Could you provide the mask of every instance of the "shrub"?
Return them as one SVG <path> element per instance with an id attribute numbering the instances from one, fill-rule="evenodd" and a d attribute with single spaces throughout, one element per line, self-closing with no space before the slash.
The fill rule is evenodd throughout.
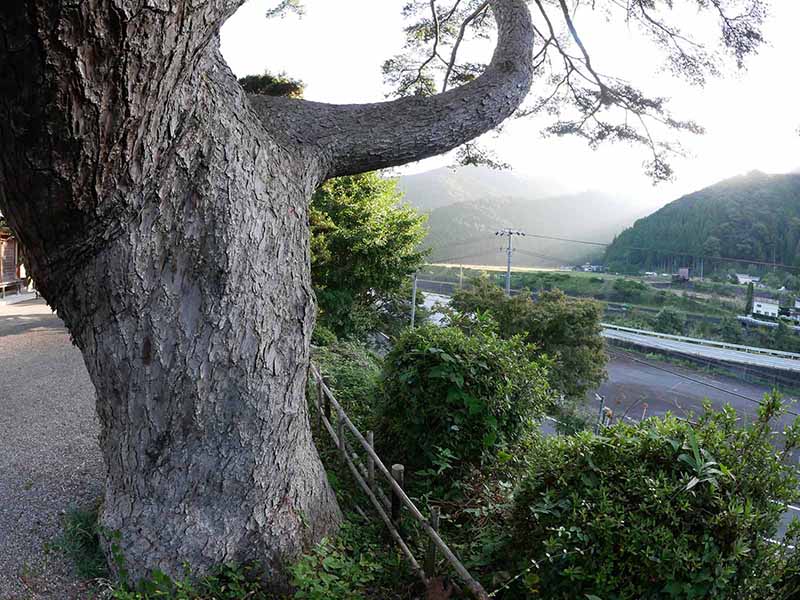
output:
<path id="1" fill-rule="evenodd" d="M 756 421 L 745 429 L 737 429 L 737 415 L 731 408 L 717 414 L 707 410 L 696 427 L 671 417 L 647 420 L 638 426 L 618 424 L 599 437 L 587 433 L 543 440 L 530 457 L 531 469 L 515 498 L 513 543 L 510 552 L 520 570 L 536 565 L 517 585 L 514 597 L 538 597 L 539 589 L 552 599 L 599 598 L 606 600 L 634 600 L 656 598 L 690 599 L 777 598 L 786 562 L 780 556 L 785 550 L 766 540 L 774 537 L 784 505 L 797 497 L 797 469 L 783 460 L 799 444 L 800 423 L 787 430 L 777 452 L 771 423 L 779 412 L 780 398 L 768 395 Z"/>
<path id="2" fill-rule="evenodd" d="M 459 328 L 427 326 L 405 332 L 385 360 L 383 394 L 379 417 L 380 439 L 389 445 L 386 451 L 397 456 L 409 467 L 431 466 L 443 453 L 454 457 L 455 463 L 474 464 L 503 444 L 512 443 L 529 427 L 533 418 L 541 414 L 549 398 L 545 366 L 531 359 L 531 349 L 517 337 L 505 340 L 486 328 L 479 328 L 470 336 Z"/>
<path id="3" fill-rule="evenodd" d="M 357 426 L 366 427 L 374 415 L 376 400 L 379 394 L 382 363 L 380 359 L 362 343 L 353 341 L 335 343 L 315 350 L 314 357 L 329 388 L 333 391 L 336 398 Z"/>
<path id="4" fill-rule="evenodd" d="M 664 307 L 658 313 L 654 323 L 654 327 L 658 332 L 667 334 L 682 335 L 686 324 L 685 317 L 673 308 L 669 307 Z"/>
<path id="5" fill-rule="evenodd" d="M 612 299 L 618 302 L 625 302 L 638 303 L 642 301 L 645 293 L 649 290 L 648 286 L 636 280 L 620 279 L 614 280 Z"/>
<path id="6" fill-rule="evenodd" d="M 541 293 L 535 303 L 525 293 L 507 299 L 502 291 L 485 279 L 477 279 L 471 289 L 456 291 L 452 304 L 454 309 L 467 314 L 474 314 L 486 311 L 497 321 L 499 334 L 506 339 L 518 334 L 523 336 L 525 341 L 553 360 L 549 378 L 551 387 L 558 393 L 573 401 L 582 403 L 588 391 L 600 385 L 606 377 L 605 368 L 607 360 L 601 326 L 602 308 L 596 301 L 568 298 L 559 289 Z"/>
<path id="7" fill-rule="evenodd" d="M 398 576 L 404 580 L 413 577 L 406 559 L 383 539 L 382 523 L 374 522 L 365 524 L 346 519 L 336 537 L 325 538 L 290 568 L 291 582 L 296 591 L 292 597 L 298 600 L 362 600 L 366 598 L 380 598 L 386 600 L 397 597 L 389 590 L 398 589 Z"/>
<path id="8" fill-rule="evenodd" d="M 336 334 L 329 328 L 322 324 L 318 323 L 315 327 L 312 334 L 312 344 L 319 346 L 330 346 L 336 344 L 338 341 Z"/>

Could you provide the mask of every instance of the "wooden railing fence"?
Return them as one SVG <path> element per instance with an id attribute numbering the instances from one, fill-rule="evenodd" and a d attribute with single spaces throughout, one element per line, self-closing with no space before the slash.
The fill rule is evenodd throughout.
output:
<path id="1" fill-rule="evenodd" d="M 374 435 L 371 431 L 365 436 L 357 429 L 324 381 L 319 369 L 313 363 L 310 370 L 317 392 L 314 396 L 315 412 L 314 420 L 318 431 L 327 430 L 357 483 L 370 500 L 375 510 L 383 521 L 392 537 L 397 543 L 417 574 L 425 585 L 436 575 L 437 553 L 441 554 L 452 567 L 466 588 L 479 600 L 487 600 L 491 597 L 482 586 L 468 571 L 438 533 L 439 512 L 437 507 L 432 508 L 430 519 L 426 518 L 404 491 L 404 465 L 395 464 L 389 470 L 374 450 Z M 404 538 L 400 522 L 401 513 L 404 508 L 428 536 L 429 541 L 422 567 Z M 366 465 L 350 447 L 345 434 L 346 430 L 350 432 L 366 455 Z M 383 491 L 376 475 L 381 475 L 389 485 L 389 495 Z"/>

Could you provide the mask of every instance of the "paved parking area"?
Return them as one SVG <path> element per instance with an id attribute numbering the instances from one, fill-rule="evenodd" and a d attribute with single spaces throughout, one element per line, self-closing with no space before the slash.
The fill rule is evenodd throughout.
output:
<path id="1" fill-rule="evenodd" d="M 104 469 L 97 441 L 97 424 L 94 409 L 94 390 L 85 368 L 81 354 L 71 343 L 62 323 L 40 299 L 0 307 L 0 600 L 67 600 L 87 597 L 84 586 L 77 581 L 68 559 L 49 546 L 61 535 L 63 512 L 72 507 L 88 508 L 101 496 Z"/>

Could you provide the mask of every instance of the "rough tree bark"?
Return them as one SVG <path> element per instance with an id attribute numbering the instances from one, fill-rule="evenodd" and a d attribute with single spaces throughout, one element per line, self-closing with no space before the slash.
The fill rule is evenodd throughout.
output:
<path id="1" fill-rule="evenodd" d="M 94 381 L 107 476 L 102 525 L 121 534 L 120 545 L 131 578 L 138 579 L 156 568 L 175 576 L 187 560 L 200 573 L 219 562 L 256 560 L 265 564 L 280 583 L 284 562 L 338 526 L 340 513 L 311 439 L 304 394 L 315 306 L 310 285 L 307 206 L 313 191 L 325 178 L 404 163 L 446 151 L 496 126 L 518 106 L 530 87 L 532 32 L 524 0 L 493 0 L 500 36 L 493 62 L 483 78 L 433 98 L 411 98 L 375 105 L 335 106 L 278 98 L 247 98 L 219 53 L 218 28 L 245 0 L 2 0 L 0 12 L 0 208 L 19 235 L 40 291 L 64 320 Z"/>

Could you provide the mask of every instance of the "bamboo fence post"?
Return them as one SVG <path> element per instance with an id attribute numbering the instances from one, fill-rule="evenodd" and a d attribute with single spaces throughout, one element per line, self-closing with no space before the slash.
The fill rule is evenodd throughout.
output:
<path id="1" fill-rule="evenodd" d="M 368 482 L 371 489 L 374 489 L 375 483 L 375 464 L 374 460 L 371 455 L 368 454 L 367 458 L 368 478 Z M 374 451 L 374 431 L 367 431 L 367 441 L 370 448 Z"/>
<path id="2" fill-rule="evenodd" d="M 338 443 L 341 454 L 344 460 L 347 456 L 345 436 L 344 429 L 344 418 L 341 412 L 338 415 Z"/>
<path id="3" fill-rule="evenodd" d="M 391 504 L 391 518 L 396 524 L 399 523 L 400 513 L 402 504 L 400 496 L 393 489 L 392 493 Z M 401 489 L 404 489 L 404 466 L 401 464 L 394 464 L 391 469 L 392 477 Z"/>
<path id="4" fill-rule="evenodd" d="M 436 546 L 433 540 L 429 540 L 424 565 L 424 569 L 426 577 L 430 578 L 435 576 L 436 564 Z M 430 524 L 433 530 L 438 532 L 439 527 L 440 509 L 437 505 L 431 508 L 431 517 Z"/>
<path id="5" fill-rule="evenodd" d="M 321 373 L 318 373 L 315 369 L 315 378 L 317 395 L 316 398 L 316 407 L 317 409 L 315 417 L 318 432 L 322 433 L 322 410 L 324 393 L 323 393 Z"/>

